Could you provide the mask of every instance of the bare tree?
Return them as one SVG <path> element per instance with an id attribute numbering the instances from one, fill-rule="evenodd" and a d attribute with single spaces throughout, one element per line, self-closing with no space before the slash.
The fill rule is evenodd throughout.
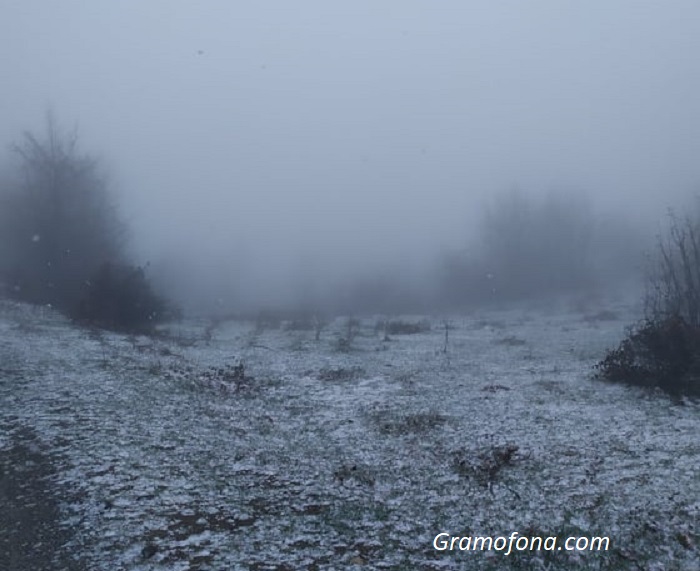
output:
<path id="1" fill-rule="evenodd" d="M 694 327 L 700 327 L 700 214 L 680 218 L 670 211 L 670 226 L 667 236 L 659 238 L 656 254 L 650 262 L 645 299 L 645 310 L 649 319 L 656 320 L 678 316 Z"/>

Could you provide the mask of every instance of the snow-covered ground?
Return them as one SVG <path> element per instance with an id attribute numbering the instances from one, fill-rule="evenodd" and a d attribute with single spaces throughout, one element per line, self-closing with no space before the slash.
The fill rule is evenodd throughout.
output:
<path id="1" fill-rule="evenodd" d="M 204 341 L 207 322 L 192 321 L 171 327 L 171 337 L 154 339 L 80 330 L 50 311 L 2 301 L 0 315 L 0 451 L 11 446 L 16 435 L 30 428 L 57 467 L 52 485 L 63 502 L 63 525 L 77 531 L 65 549 L 98 570 L 321 569 L 700 569 L 700 404 L 677 404 L 664 397 L 591 379 L 592 367 L 639 316 L 633 307 L 617 301 L 593 308 L 482 310 L 450 318 L 447 351 L 443 316 L 427 316 L 431 330 L 413 335 L 385 335 L 376 318 L 363 318 L 351 343 L 345 343 L 347 319 L 335 319 L 316 341 L 314 331 L 257 328 L 254 322 L 224 322 L 214 329 L 209 344 Z M 432 546 L 434 535 L 510 535 L 514 530 L 524 535 L 610 536 L 608 553 L 553 553 L 521 554 L 438 552 Z"/>

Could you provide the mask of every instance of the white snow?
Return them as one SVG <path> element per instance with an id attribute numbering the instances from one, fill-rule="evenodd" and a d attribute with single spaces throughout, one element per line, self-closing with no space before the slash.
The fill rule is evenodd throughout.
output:
<path id="1" fill-rule="evenodd" d="M 175 327 L 171 338 L 150 340 L 77 329 L 52 311 L 2 301 L 0 317 L 0 449 L 8 446 L 19 427 L 31 426 L 55 455 L 57 492 L 65 499 L 64 524 L 80 531 L 69 551 L 83 555 L 91 568 L 135 570 L 166 569 L 416 569 L 507 568 L 517 562 L 502 555 L 439 553 L 431 548 L 437 532 L 509 535 L 513 530 L 523 534 L 610 535 L 613 549 L 602 558 L 589 553 L 517 561 L 524 568 L 588 568 L 638 569 L 637 562 L 669 569 L 700 569 L 700 405 L 688 402 L 682 407 L 663 396 L 591 380 L 592 367 L 638 317 L 635 308 L 620 302 L 605 305 L 619 317 L 613 321 L 594 320 L 568 308 L 491 310 L 450 316 L 449 348 L 444 354 L 443 316 L 432 316 L 432 331 L 383 340 L 383 331 L 375 332 L 375 319 L 364 319 L 348 353 L 338 351 L 338 340 L 346 331 L 345 320 L 338 319 L 315 341 L 313 331 L 256 330 L 253 322 L 228 322 L 214 330 L 210 344 L 204 343 L 204 322 L 192 321 Z M 512 464 L 503 468 L 488 487 L 458 469 L 459 458 L 478 472 L 481 455 L 507 443 L 519 447 Z M 219 371 L 243 361 L 250 380 L 229 383 Z"/>

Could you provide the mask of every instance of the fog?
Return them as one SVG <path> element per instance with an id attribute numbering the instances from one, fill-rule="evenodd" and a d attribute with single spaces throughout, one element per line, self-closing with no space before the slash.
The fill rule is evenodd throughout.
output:
<path id="1" fill-rule="evenodd" d="M 585 195 L 593 216 L 611 215 L 625 226 L 643 225 L 653 235 L 668 206 L 681 204 L 700 184 L 700 37 L 697 33 L 700 4 L 694 1 L 486 2 L 448 0 L 438 3 L 402 1 L 335 3 L 318 1 L 241 3 L 225 1 L 49 2 L 5 0 L 0 25 L 2 88 L 0 92 L 0 141 L 8 147 L 25 129 L 41 132 L 49 108 L 66 128 L 78 127 L 81 148 L 102 158 L 122 213 L 131 230 L 130 248 L 140 264 L 149 262 L 155 277 L 183 301 L 232 307 L 251 304 L 313 303 L 345 293 L 354 281 L 397 278 L 426 288 L 445 254 L 469 250 L 485 206 L 493 196 L 518 188 L 528 196 Z"/>

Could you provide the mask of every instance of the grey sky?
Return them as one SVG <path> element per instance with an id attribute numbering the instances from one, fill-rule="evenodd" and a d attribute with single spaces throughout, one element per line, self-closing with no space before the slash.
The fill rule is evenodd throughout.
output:
<path id="1" fill-rule="evenodd" d="M 627 201 L 642 209 L 661 208 L 700 183 L 700 3 L 693 1 L 410 1 L 402 0 L 337 2 L 133 1 L 2 1 L 0 25 L 0 139 L 8 143 L 26 128 L 39 130 L 50 105 L 64 125 L 78 124 L 83 148 L 105 157 L 141 256 L 156 259 L 185 244 L 202 265 L 223 256 L 257 275 L 281 279 L 299 268 L 344 267 L 352 270 L 376 264 L 404 264 L 466 239 L 470 217 L 484 195 L 516 185 L 539 191 L 558 187 L 587 189 L 604 204 L 620 205 Z"/>

